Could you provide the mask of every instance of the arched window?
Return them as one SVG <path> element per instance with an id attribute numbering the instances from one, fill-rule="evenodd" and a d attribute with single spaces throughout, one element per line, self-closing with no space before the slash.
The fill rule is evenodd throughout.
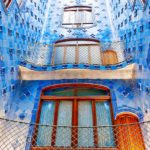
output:
<path id="1" fill-rule="evenodd" d="M 64 10 L 62 22 L 62 27 L 69 28 L 85 28 L 92 27 L 94 24 L 94 16 L 92 11 L 92 7 L 88 6 L 71 6 L 69 7 L 65 7 Z"/>
<path id="2" fill-rule="evenodd" d="M 67 39 L 56 41 L 55 45 L 54 46 L 53 56 L 52 61 L 52 65 L 69 64 L 96 64 L 100 65 L 101 63 L 101 53 L 99 40 L 87 38 L 79 38 L 77 39 Z"/>
<path id="3" fill-rule="evenodd" d="M 111 50 L 107 50 L 103 52 L 103 58 L 102 56 L 103 60 L 102 58 L 103 62 L 103 65 L 113 65 L 118 63 L 117 53 L 115 51 Z"/>
<path id="4" fill-rule="evenodd" d="M 44 146 L 55 147 L 74 147 L 78 148 L 78 147 L 82 148 L 89 147 L 103 147 L 110 148 L 115 147 L 114 136 L 112 127 L 104 127 L 102 130 L 95 127 L 102 125 L 112 125 L 113 121 L 113 114 L 112 110 L 110 93 L 108 88 L 102 86 L 87 84 L 65 84 L 61 85 L 53 86 L 46 88 L 42 91 L 38 114 L 37 119 L 37 123 L 44 124 L 48 124 L 52 126 L 37 126 L 37 130 L 35 130 L 35 134 L 33 142 L 34 147 L 40 147 Z"/>
<path id="5" fill-rule="evenodd" d="M 12 0 L 3 0 L 3 3 L 6 9 L 8 9 L 8 8 L 12 2 Z"/>

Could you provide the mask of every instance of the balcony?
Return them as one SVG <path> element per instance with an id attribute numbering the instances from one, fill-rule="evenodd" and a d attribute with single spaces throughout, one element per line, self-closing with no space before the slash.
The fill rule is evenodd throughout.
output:
<path id="1" fill-rule="evenodd" d="M 125 50 L 125 42 L 104 42 L 102 43 L 95 39 L 66 39 L 57 41 L 54 45 L 50 45 L 36 44 L 29 47 L 25 56 L 22 57 L 20 65 L 24 67 L 20 67 L 21 74 L 21 78 L 25 80 L 35 80 L 39 80 L 36 77 L 39 76 L 39 72 L 44 71 L 40 76 L 40 80 L 50 79 L 46 77 L 52 76 L 56 73 L 55 77 L 60 74 L 68 74 L 74 78 L 72 74 L 73 72 L 81 74 L 79 75 L 79 79 L 80 78 L 88 77 L 93 78 L 92 76 L 86 76 L 91 74 L 95 70 L 95 78 L 108 79 L 133 79 L 135 76 L 134 71 L 135 73 L 135 66 L 134 62 L 133 55 L 129 55 Z M 60 80 L 60 77 L 56 78 Z M 33 75 L 32 77 L 28 75 Z M 66 78 L 68 77 L 64 77 L 64 79 Z"/>
<path id="2" fill-rule="evenodd" d="M 50 45 L 38 44 L 29 45 L 26 54 L 22 57 L 22 61 L 29 63 L 35 66 L 39 66 L 44 67 L 49 66 L 54 67 L 62 65 L 75 65 L 72 68 L 76 66 L 82 65 L 93 66 L 104 66 L 102 67 L 107 66 L 107 69 L 111 69 L 111 66 L 116 66 L 117 69 L 122 67 L 117 67 L 118 66 L 125 62 L 129 64 L 133 63 L 133 56 L 128 54 L 125 50 L 125 43 L 120 41 L 118 42 L 107 42 L 99 43 L 101 42 L 95 39 L 64 39 L 66 40 L 61 40 L 57 41 L 54 45 Z"/>
<path id="3" fill-rule="evenodd" d="M 60 126 L 43 125 L 37 124 L 32 124 L 15 121 L 8 120 L 4 119 L 0 119 L 0 149 L 2 150 L 7 149 L 12 150 L 16 149 L 17 150 L 59 150 L 68 150 L 72 149 L 81 150 L 125 150 L 129 149 L 138 150 L 150 150 L 150 121 L 146 122 L 129 124 L 117 125 L 110 126 L 104 125 L 106 126 L 84 127 Z"/>

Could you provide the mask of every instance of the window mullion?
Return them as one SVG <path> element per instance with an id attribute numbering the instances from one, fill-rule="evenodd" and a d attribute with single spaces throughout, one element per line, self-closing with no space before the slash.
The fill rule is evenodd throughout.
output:
<path id="1" fill-rule="evenodd" d="M 94 139 L 94 143 L 95 147 L 98 147 L 98 135 L 97 126 L 96 128 L 97 124 L 96 109 L 96 105 L 95 100 L 92 100 L 92 109 L 93 123 L 93 129 Z"/>
<path id="2" fill-rule="evenodd" d="M 51 145 L 54 146 L 55 146 L 56 138 L 56 133 L 57 135 L 56 131 L 57 133 L 57 127 L 58 117 L 59 107 L 60 101 L 56 100 L 55 110 L 54 115 L 53 127 L 51 139 Z"/>
<path id="3" fill-rule="evenodd" d="M 73 102 L 73 107 L 72 111 L 73 109 L 72 114 L 72 139 L 71 146 L 75 148 L 76 146 L 77 148 L 78 142 L 78 126 L 77 128 L 78 124 L 78 103 L 77 99 L 74 99 Z"/>

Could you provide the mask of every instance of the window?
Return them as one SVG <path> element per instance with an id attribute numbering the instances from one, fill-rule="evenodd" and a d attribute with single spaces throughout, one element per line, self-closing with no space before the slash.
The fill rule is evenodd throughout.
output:
<path id="1" fill-rule="evenodd" d="M 69 64 L 101 64 L 101 55 L 100 44 L 98 40 L 94 39 L 87 38 L 89 39 L 83 38 L 80 38 L 76 39 L 67 39 L 56 41 L 55 45 L 54 46 L 54 50 L 52 56 L 52 65 Z"/>
<path id="2" fill-rule="evenodd" d="M 0 32 L 4 31 L 3 30 L 3 27 L 1 25 L 0 27 Z"/>
<path id="3" fill-rule="evenodd" d="M 92 10 L 92 7 L 88 6 L 72 6 L 70 7 L 65 7 L 64 10 L 62 22 L 62 26 L 68 28 L 85 28 L 92 27 L 94 24 L 94 18 Z"/>
<path id="4" fill-rule="evenodd" d="M 8 35 L 11 36 L 12 36 L 12 30 L 8 29 Z"/>
<path id="5" fill-rule="evenodd" d="M 144 30 L 144 26 L 142 24 L 140 27 L 140 32 L 143 32 Z"/>
<path id="6" fill-rule="evenodd" d="M 137 17 L 137 11 L 138 13 L 137 8 L 134 12 L 134 17 Z"/>
<path id="7" fill-rule="evenodd" d="M 123 22 L 121 22 L 121 27 L 123 27 Z"/>
<path id="8" fill-rule="evenodd" d="M 132 21 L 132 16 L 130 14 L 129 19 L 129 21 Z"/>
<path id="9" fill-rule="evenodd" d="M 12 2 L 12 0 L 3 0 L 3 3 L 6 9 L 8 9 L 8 8 Z"/>
<path id="10" fill-rule="evenodd" d="M 132 34 L 130 30 L 130 32 L 128 34 L 129 39 L 131 39 Z"/>
<path id="11" fill-rule="evenodd" d="M 134 35 L 136 35 L 137 31 L 138 30 L 134 29 Z"/>
<path id="12" fill-rule="evenodd" d="M 118 17 L 120 17 L 120 12 L 118 12 Z"/>
<path id="13" fill-rule="evenodd" d="M 23 1 L 24 0 L 16 0 L 19 7 L 22 5 Z"/>
<path id="14" fill-rule="evenodd" d="M 38 131 L 35 132 L 36 138 L 33 143 L 34 147 L 50 146 L 55 147 L 81 147 L 79 148 L 86 147 L 103 147 L 110 148 L 115 147 L 113 131 L 112 128 L 105 128 L 101 130 L 97 128 L 94 129 L 91 127 L 95 127 L 103 125 L 112 125 L 113 116 L 112 111 L 109 90 L 105 87 L 94 86 L 89 84 L 73 84 L 75 85 L 69 84 L 71 85 L 62 85 L 54 87 L 47 88 L 43 90 L 41 98 L 41 102 L 37 119 L 42 126 L 37 127 Z M 51 125 L 48 127 L 44 126 L 44 124 Z"/>
<path id="15" fill-rule="evenodd" d="M 127 24 L 127 19 L 125 19 L 124 23 Z"/>
<path id="16" fill-rule="evenodd" d="M 142 4 L 142 5 L 146 5 L 147 1 L 148 0 L 140 0 Z"/>
<path id="17" fill-rule="evenodd" d="M 124 11 L 124 10 L 122 7 L 121 12 L 122 15 Z"/>
<path id="18" fill-rule="evenodd" d="M 125 11 L 127 8 L 127 2 L 125 5 Z"/>

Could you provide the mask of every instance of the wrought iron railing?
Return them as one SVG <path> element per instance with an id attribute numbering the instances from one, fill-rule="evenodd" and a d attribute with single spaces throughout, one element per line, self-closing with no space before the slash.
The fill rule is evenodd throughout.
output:
<path id="1" fill-rule="evenodd" d="M 0 150 L 57 150 L 69 150 L 73 149 L 80 150 L 84 149 L 88 150 L 146 150 L 150 150 L 150 121 L 146 122 L 130 124 L 117 125 L 109 126 L 84 127 L 60 126 L 43 125 L 37 124 L 32 124 L 15 121 L 8 120 L 4 119 L 0 119 Z"/>
<path id="2" fill-rule="evenodd" d="M 72 44 L 69 42 L 64 42 L 63 44 L 59 43 L 52 45 L 37 44 L 29 45 L 25 55 L 23 56 L 22 57 L 21 61 L 24 61 L 35 66 L 54 66 L 66 64 L 80 64 L 97 65 L 101 65 L 105 66 L 110 65 L 116 65 L 121 63 L 127 60 L 133 59 L 135 54 L 128 54 L 125 49 L 125 43 L 121 41 L 117 42 L 110 42 L 94 43 L 87 41 L 88 42 L 83 41 L 82 43 L 78 44 Z"/>

